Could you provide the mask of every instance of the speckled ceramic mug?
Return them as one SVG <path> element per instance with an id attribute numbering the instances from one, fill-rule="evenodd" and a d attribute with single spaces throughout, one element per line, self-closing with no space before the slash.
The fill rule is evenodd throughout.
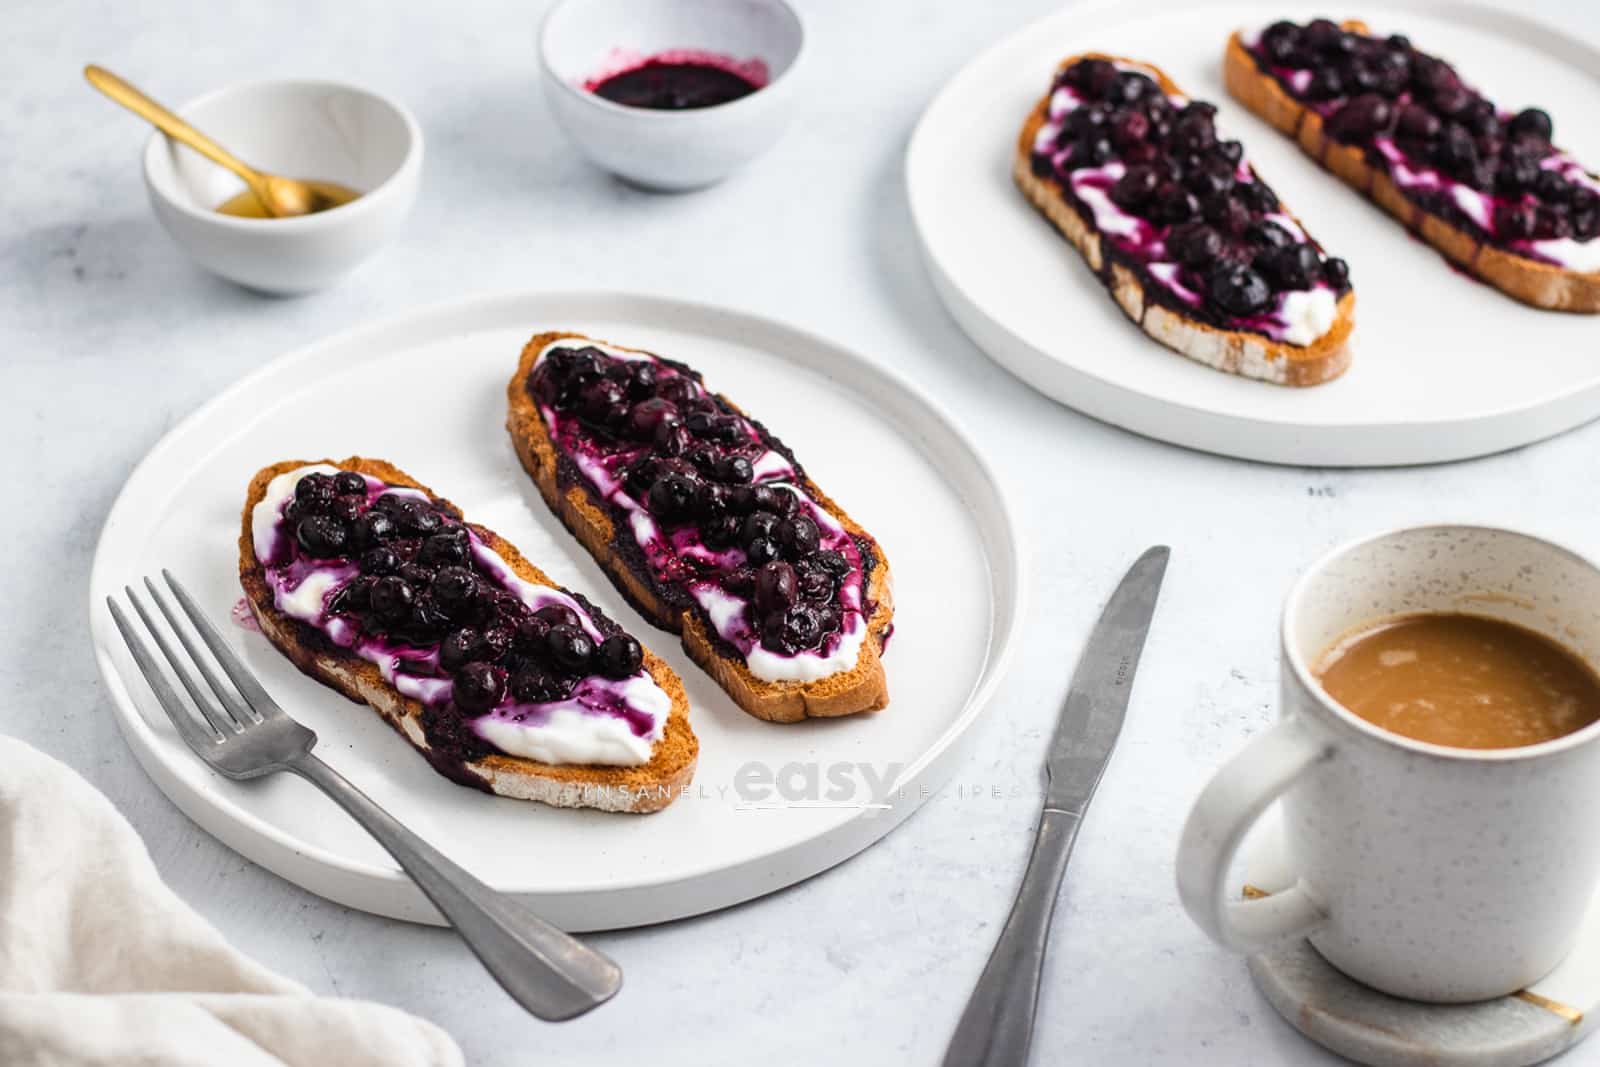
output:
<path id="1" fill-rule="evenodd" d="M 1312 566 L 1291 591 L 1282 619 L 1281 720 L 1224 766 L 1201 793 L 1185 827 L 1177 862 L 1179 895 L 1192 918 L 1218 943 L 1249 954 L 1286 938 L 1305 937 L 1339 970 L 1386 993 L 1422 1001 L 1461 1002 L 1491 998 L 1521 989 L 1554 969 L 1572 945 L 1600 872 L 1600 722 L 1551 741 L 1519 748 L 1468 750 L 1434 745 L 1385 731 L 1336 704 L 1312 677 L 1312 663 L 1341 636 L 1390 615 L 1432 611 L 1467 612 L 1504 619 L 1545 634 L 1594 664 L 1600 664 L 1600 567 L 1572 551 L 1524 533 L 1472 526 L 1431 526 L 1395 531 L 1339 548 Z M 1296 886 L 1262 899 L 1242 901 L 1228 879 L 1230 865 L 1247 829 L 1280 796 Z"/>

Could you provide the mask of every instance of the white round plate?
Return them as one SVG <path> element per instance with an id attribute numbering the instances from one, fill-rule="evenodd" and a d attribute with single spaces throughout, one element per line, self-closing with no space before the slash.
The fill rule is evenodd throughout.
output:
<path id="1" fill-rule="evenodd" d="M 519 546 L 557 581 L 581 591 L 667 659 L 685 681 L 701 751 L 693 789 L 657 815 L 633 816 L 561 810 L 476 792 L 443 779 L 377 715 L 300 674 L 259 635 L 229 624 L 227 636 L 280 704 L 320 734 L 317 751 L 406 824 L 492 885 L 525 898 L 551 921 L 574 931 L 647 924 L 714 910 L 795 883 L 845 859 L 884 835 L 941 785 L 952 769 L 958 741 L 974 721 L 1003 669 L 1019 618 L 1018 546 L 1005 503 L 978 452 L 937 408 L 886 371 L 828 341 L 756 316 L 658 298 L 598 293 L 529 293 L 448 303 L 342 335 L 282 357 L 230 388 L 169 433 L 134 471 L 106 521 L 91 578 L 91 621 L 97 657 L 124 735 L 147 772 L 186 814 L 238 852 L 310 890 L 349 906 L 413 921 L 439 922 L 436 911 L 376 843 L 305 782 L 286 774 L 243 784 L 220 778 L 186 749 L 134 667 L 109 618 L 104 598 L 162 567 L 172 568 L 219 623 L 238 601 L 237 542 L 245 486 L 256 469 L 282 459 L 368 455 L 389 459 Z M 550 513 L 515 458 L 505 429 L 505 388 L 526 338 L 547 329 L 570 329 L 684 358 L 791 444 L 811 474 L 880 540 L 893 567 L 897 630 L 885 659 L 892 704 L 880 714 L 783 726 L 746 716 L 680 649 L 676 638 L 645 624 Z M 868 788 L 892 773 L 895 788 L 887 797 Z"/>
<path id="2" fill-rule="evenodd" d="M 912 138 L 906 163 L 910 205 L 934 283 L 955 319 L 988 355 L 1042 392 L 1091 416 L 1167 442 L 1248 459 L 1318 466 L 1379 466 L 1455 460 L 1515 447 L 1570 429 L 1600 414 L 1600 319 L 1531 309 L 1466 276 L 1228 96 L 1220 80 L 1220 54 L 1231 30 L 1284 17 L 1303 20 L 1323 12 L 1315 7 L 1140 0 L 1079 4 L 1029 27 L 970 62 L 932 102 Z M 1157 63 L 1192 95 L 1218 104 L 1220 126 L 1243 140 L 1258 169 L 1331 252 L 1349 260 L 1358 301 L 1353 364 L 1342 378 L 1316 388 L 1286 389 L 1214 371 L 1160 346 L 1126 319 L 1072 248 L 1013 186 L 1010 171 L 1016 136 L 1060 59 L 1090 49 Z M 1571 33 L 1473 3 L 1412 1 L 1338 8 L 1340 17 L 1362 17 L 1379 32 L 1405 31 L 1422 48 L 1447 58 L 1503 107 L 1542 106 L 1551 111 L 1560 144 L 1599 166 L 1600 51 Z"/>
<path id="3" fill-rule="evenodd" d="M 1331 966 L 1307 940 L 1297 939 L 1249 958 L 1249 970 L 1256 984 L 1281 1016 L 1308 1038 L 1350 1059 L 1377 1067 L 1519 1067 L 1542 1062 L 1588 1037 L 1600 1010 L 1600 897 L 1598 893 L 1585 917 L 1573 950 L 1554 971 L 1520 992 L 1491 1000 L 1466 1004 L 1430 1004 L 1396 998 L 1356 982 Z M 1296 881 L 1277 807 L 1264 817 L 1247 848 L 1244 868 L 1246 896 L 1267 895 L 1290 888 Z"/>

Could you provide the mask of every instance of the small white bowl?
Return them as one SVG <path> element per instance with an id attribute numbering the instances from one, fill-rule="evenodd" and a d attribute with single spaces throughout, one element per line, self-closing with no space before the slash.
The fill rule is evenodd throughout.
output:
<path id="1" fill-rule="evenodd" d="M 557 121 L 579 150 L 599 166 L 636 185 L 679 192 L 711 185 L 770 148 L 784 130 L 793 109 L 795 89 L 793 70 L 801 54 L 804 32 L 800 17 L 784 0 L 563 0 L 547 15 L 541 31 L 540 54 L 547 99 Z M 636 65 L 651 57 L 684 50 L 716 54 L 743 65 L 755 60 L 766 69 L 766 84 L 745 97 L 707 108 L 663 110 L 624 106 L 605 99 L 584 88 L 592 79 Z"/>
<path id="2" fill-rule="evenodd" d="M 280 294 L 303 293 L 326 286 L 358 265 L 397 233 L 416 199 L 423 151 L 422 131 L 407 110 L 396 102 L 366 90 L 337 83 L 310 81 L 273 81 L 237 85 L 213 92 L 179 109 L 180 114 L 246 162 L 286 176 L 333 181 L 363 192 L 359 199 L 332 210 L 295 218 L 257 219 L 220 214 L 215 208 L 245 188 L 232 173 L 157 133 L 148 142 L 143 155 L 145 182 L 157 217 L 174 240 L 204 268 L 249 288 Z"/>

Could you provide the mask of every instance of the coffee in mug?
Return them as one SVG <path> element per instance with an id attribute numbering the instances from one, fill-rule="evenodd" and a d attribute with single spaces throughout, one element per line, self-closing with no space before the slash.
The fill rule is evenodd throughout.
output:
<path id="1" fill-rule="evenodd" d="M 1325 651 L 1312 668 L 1323 689 L 1343 707 L 1384 730 L 1433 744 L 1472 749 L 1513 748 L 1557 739 L 1600 720 L 1600 678 L 1578 656 L 1550 638 L 1509 621 L 1468 613 L 1436 612 L 1391 617 L 1357 629 Z"/>

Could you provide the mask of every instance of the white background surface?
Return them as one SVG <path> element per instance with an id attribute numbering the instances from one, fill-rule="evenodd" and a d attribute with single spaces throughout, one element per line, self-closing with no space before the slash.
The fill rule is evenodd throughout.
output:
<path id="1" fill-rule="evenodd" d="M 1035 819 L 1038 758 L 1080 641 L 1119 572 L 1147 544 L 1165 539 L 1176 553 L 1121 745 L 1081 835 L 1060 903 L 1035 1037 L 1035 1064 L 1317 1064 L 1334 1062 L 1283 1024 L 1250 985 L 1243 963 L 1206 943 L 1180 912 L 1170 867 L 1187 804 L 1213 769 L 1269 720 L 1276 685 L 1275 617 L 1298 569 L 1334 542 L 1396 524 L 1443 518 L 1500 520 L 1600 551 L 1600 521 L 1592 515 L 1599 427 L 1469 465 L 1379 472 L 1301 472 L 1181 452 L 1092 422 L 1030 392 L 971 348 L 938 306 L 917 257 L 899 177 L 905 137 L 932 92 L 976 50 L 1055 7 L 1053 3 L 808 2 L 810 81 L 797 125 L 774 152 L 721 188 L 676 199 L 633 192 L 572 159 L 537 99 L 532 54 L 538 5 L 456 3 L 406 11 L 380 4 L 296 3 L 147 7 L 32 3 L 9 11 L 0 159 L 0 476 L 9 492 L 0 567 L 0 727 L 67 761 L 103 789 L 139 828 L 166 878 L 246 952 L 319 990 L 378 999 L 426 1015 L 454 1033 L 475 1065 L 726 1062 L 935 1064 L 1009 905 Z M 89 552 L 123 475 L 172 422 L 263 360 L 335 330 L 445 297 L 529 286 L 631 288 L 730 303 L 832 333 L 912 376 L 956 411 L 1001 467 L 1036 550 L 1031 619 L 1017 663 L 954 786 L 870 852 L 796 889 L 707 918 L 595 940 L 628 970 L 617 1003 L 571 1025 L 543 1026 L 517 1012 L 449 932 L 397 924 L 331 906 L 249 865 L 190 825 L 143 776 L 117 734 L 92 664 L 84 615 Z M 77 70 L 94 59 L 177 102 L 233 79 L 291 75 L 348 78 L 403 95 L 422 123 L 429 145 L 419 209 L 400 241 L 338 289 L 295 302 L 260 299 L 195 271 L 159 231 L 147 208 L 136 165 L 144 128 L 85 87 Z M 1600 1044 L 1572 1052 L 1563 1064 L 1600 1063 Z M 1537 359 L 1507 337 L 1505 358 Z"/>

